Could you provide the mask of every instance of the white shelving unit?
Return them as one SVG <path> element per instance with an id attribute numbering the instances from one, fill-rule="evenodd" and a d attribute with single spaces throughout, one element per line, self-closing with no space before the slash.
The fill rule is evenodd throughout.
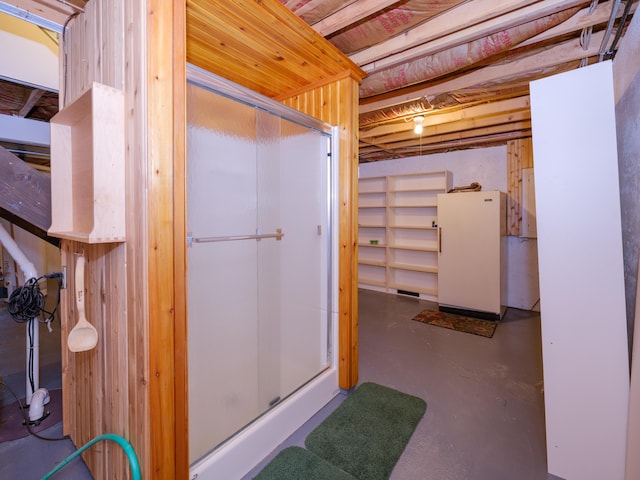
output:
<path id="1" fill-rule="evenodd" d="M 437 300 L 437 257 L 438 243 L 437 218 L 437 195 L 448 191 L 452 186 L 451 174 L 448 170 L 422 173 L 363 178 L 359 179 L 359 207 L 358 214 L 359 236 L 359 287 L 388 292 L 413 295 L 432 300 Z"/>

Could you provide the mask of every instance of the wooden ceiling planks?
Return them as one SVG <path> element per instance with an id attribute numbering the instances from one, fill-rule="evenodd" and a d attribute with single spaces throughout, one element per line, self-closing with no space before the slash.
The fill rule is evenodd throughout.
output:
<path id="1" fill-rule="evenodd" d="M 285 96 L 290 92 L 297 91 L 322 79 L 329 79 L 347 69 L 358 82 L 364 76 L 363 72 L 341 52 L 331 45 L 308 25 L 275 0 L 264 0 L 260 2 L 249 0 L 187 0 L 187 61 L 214 74 L 222 76 L 238 84 L 272 98 Z"/>

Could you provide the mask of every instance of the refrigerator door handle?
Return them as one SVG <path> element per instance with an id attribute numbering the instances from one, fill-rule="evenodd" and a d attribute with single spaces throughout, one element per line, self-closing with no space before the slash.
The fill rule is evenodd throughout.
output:
<path id="1" fill-rule="evenodd" d="M 441 253 L 442 253 L 442 227 L 438 227 L 437 235 L 438 239 L 438 252 Z"/>

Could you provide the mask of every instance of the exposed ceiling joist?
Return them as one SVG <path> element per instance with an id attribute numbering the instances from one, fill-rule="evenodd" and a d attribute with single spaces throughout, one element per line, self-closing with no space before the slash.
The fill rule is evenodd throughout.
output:
<path id="1" fill-rule="evenodd" d="M 389 0 L 260 0 L 266 10 L 284 3 L 298 18 L 278 18 L 286 26 L 307 22 L 338 49 L 369 75 L 361 84 L 360 114 L 361 162 L 478 146 L 493 145 L 530 134 L 525 113 L 528 109 L 528 86 L 530 81 L 613 57 L 636 10 L 639 0 Z M 259 45 L 246 45 L 242 31 L 252 22 L 241 13 L 236 15 L 232 10 L 246 0 L 187 0 L 189 35 L 200 35 L 202 41 L 192 39 L 189 52 L 192 63 L 201 56 L 221 71 L 221 75 L 249 88 L 266 75 L 272 79 L 273 92 L 259 92 L 270 96 L 299 84 L 302 89 L 306 78 L 330 75 L 335 68 L 319 56 L 311 55 L 305 65 L 290 65 L 285 69 L 276 66 L 287 62 L 287 49 L 295 47 L 295 39 L 282 37 L 280 29 L 271 31 Z M 0 0 L 0 6 L 5 4 L 33 16 L 39 16 L 60 25 L 73 13 L 82 12 L 88 0 Z M 0 90 L 0 111 L 10 115 L 27 115 L 32 118 L 54 112 L 50 105 L 50 91 L 42 95 L 29 114 L 29 106 L 40 93 L 22 93 L 9 102 Z M 202 5 L 200 16 L 214 16 L 222 22 L 219 37 L 207 36 L 207 25 L 200 25 L 193 15 L 195 4 Z M 246 57 L 246 48 L 264 52 L 264 60 L 233 78 L 239 59 Z M 411 134 L 412 122 L 405 121 L 416 115 L 424 115 L 423 139 Z"/>
<path id="2" fill-rule="evenodd" d="M 530 104 L 529 95 L 499 101 L 472 106 L 465 108 L 458 108 L 453 111 L 449 110 L 444 112 L 435 110 L 424 114 L 423 127 L 429 127 L 485 117 L 492 117 L 500 115 L 506 112 L 529 111 Z M 414 126 L 412 122 L 400 119 L 400 121 L 392 124 L 379 126 L 374 128 L 361 130 L 360 139 L 365 141 L 374 138 L 397 133 L 412 131 Z"/>
<path id="3" fill-rule="evenodd" d="M 526 57 L 511 61 L 505 61 L 491 65 L 427 87 L 415 89 L 408 93 L 402 92 L 387 95 L 383 98 L 369 102 L 364 100 L 360 107 L 360 114 L 374 111 L 386 107 L 413 101 L 422 97 L 434 97 L 438 95 L 466 88 L 470 86 L 491 83 L 505 83 L 510 79 L 527 76 L 534 80 L 537 74 L 543 75 L 545 69 L 578 60 L 598 54 L 600 43 L 604 36 L 604 32 L 593 33 L 589 48 L 585 50 L 581 45 L 579 39 L 574 39 L 563 42 Z"/>
<path id="4" fill-rule="evenodd" d="M 345 27 L 370 16 L 398 2 L 398 0 L 357 0 L 341 9 L 335 13 L 312 25 L 315 30 L 323 36 L 327 36 Z M 296 13 L 300 15 L 305 11 L 301 9 Z"/>
<path id="5" fill-rule="evenodd" d="M 611 10 L 614 4 L 613 0 L 606 1 L 608 2 L 598 4 L 592 13 L 589 7 L 582 9 L 575 15 L 566 21 L 559 25 L 543 32 L 538 35 L 523 42 L 518 46 L 521 47 L 547 41 L 564 36 L 583 29 L 607 22 L 611 14 Z M 620 5 L 615 17 L 620 18 L 624 9 L 624 5 Z M 632 12 L 635 12 L 637 5 L 632 8 Z"/>
<path id="6" fill-rule="evenodd" d="M 500 31 L 506 30 L 515 26 L 551 15 L 583 3 L 584 0 L 553 0 L 549 2 L 543 2 L 522 8 L 456 32 L 442 36 L 413 48 L 392 55 L 388 55 L 361 66 L 363 70 L 369 74 L 404 63 L 423 56 L 429 55 L 479 39 Z"/>
<path id="7" fill-rule="evenodd" d="M 529 0 L 511 0 L 498 2 L 494 0 L 476 0 L 465 2 L 439 15 L 432 21 L 424 23 L 399 35 L 371 47 L 363 51 L 349 56 L 353 61 L 361 66 L 425 43 L 469 28 L 536 2 Z"/>

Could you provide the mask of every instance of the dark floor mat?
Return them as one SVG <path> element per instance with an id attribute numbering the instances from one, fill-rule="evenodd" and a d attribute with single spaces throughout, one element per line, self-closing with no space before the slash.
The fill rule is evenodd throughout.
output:
<path id="1" fill-rule="evenodd" d="M 453 314 L 445 312 L 430 310 L 426 309 L 415 316 L 412 320 L 454 330 L 486 337 L 492 338 L 497 326 L 497 322 Z"/>
<path id="2" fill-rule="evenodd" d="M 426 409 L 426 404 L 422 399 L 373 383 L 364 383 L 341 404 L 328 418 L 309 434 L 305 442 L 306 446 L 310 451 L 360 480 L 387 480 Z"/>
<path id="3" fill-rule="evenodd" d="M 303 448 L 299 447 L 290 447 L 281 451 L 253 480 L 356 480 L 354 477 L 336 467 Z"/>

